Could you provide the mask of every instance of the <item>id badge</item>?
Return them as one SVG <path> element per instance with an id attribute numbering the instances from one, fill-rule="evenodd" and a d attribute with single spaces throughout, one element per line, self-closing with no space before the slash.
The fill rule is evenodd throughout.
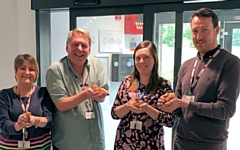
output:
<path id="1" fill-rule="evenodd" d="M 142 130 L 142 122 L 140 121 L 131 121 L 130 124 L 130 128 L 133 129 Z"/>
<path id="2" fill-rule="evenodd" d="M 94 119 L 95 117 L 95 116 L 94 112 L 85 112 L 85 118 L 88 119 Z"/>
<path id="3" fill-rule="evenodd" d="M 18 141 L 18 148 L 29 149 L 30 147 L 30 141 Z"/>
<path id="4" fill-rule="evenodd" d="M 184 100 L 190 101 L 194 101 L 195 97 L 194 95 L 183 95 L 182 98 Z"/>
<path id="5" fill-rule="evenodd" d="M 142 122 L 141 121 L 137 121 L 136 124 L 136 129 L 141 130 L 142 130 Z"/>
<path id="6" fill-rule="evenodd" d="M 130 128 L 132 129 L 136 129 L 136 121 L 131 121 L 130 124 Z"/>

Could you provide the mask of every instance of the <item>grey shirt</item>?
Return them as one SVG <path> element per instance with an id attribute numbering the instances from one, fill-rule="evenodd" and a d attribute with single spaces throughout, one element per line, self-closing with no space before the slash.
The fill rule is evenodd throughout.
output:
<path id="1" fill-rule="evenodd" d="M 236 108 L 236 101 L 238 97 L 240 89 L 240 59 L 225 50 L 222 49 L 221 51 L 212 61 L 204 71 L 200 77 L 196 85 L 193 89 L 193 95 L 195 96 L 195 100 L 191 101 L 187 109 L 179 109 L 174 112 L 174 115 L 180 117 L 179 124 L 177 128 L 175 139 L 182 145 L 195 149 L 206 150 L 222 150 L 226 145 L 226 141 L 228 137 L 228 132 L 229 122 L 230 118 L 234 115 Z M 201 60 L 197 57 L 195 57 L 183 63 L 181 67 L 179 72 L 177 85 L 175 93 L 179 98 L 188 93 L 190 89 L 190 79 L 194 64 L 196 60 L 198 61 L 197 65 L 194 80 L 196 77 L 207 62 L 209 58 L 217 49 L 216 49 L 206 54 L 208 56 Z"/>
<path id="2" fill-rule="evenodd" d="M 79 105 L 69 110 L 62 112 L 56 111 L 53 117 L 54 119 L 52 130 L 53 145 L 62 150 L 68 150 L 66 149 L 77 150 L 81 149 L 88 150 L 101 150 L 105 149 L 104 128 L 103 122 L 102 111 L 100 103 L 94 100 L 90 100 L 90 104 L 86 104 L 85 102 L 80 103 Z M 82 91 L 81 84 L 87 83 L 90 88 L 93 84 L 97 84 L 102 87 L 108 90 L 108 79 L 106 74 L 104 70 L 104 66 L 100 60 L 96 58 L 89 57 L 85 65 L 83 79 L 81 79 L 74 68 L 69 60 L 66 56 L 60 60 L 51 64 L 47 72 L 46 78 L 47 88 L 54 103 L 60 101 L 66 97 L 73 96 Z M 95 119 L 85 119 L 85 113 L 91 109 L 95 114 Z"/>

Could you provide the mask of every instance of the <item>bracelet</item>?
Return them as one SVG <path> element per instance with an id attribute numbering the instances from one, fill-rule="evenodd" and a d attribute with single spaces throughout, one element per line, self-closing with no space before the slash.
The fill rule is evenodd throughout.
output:
<path id="1" fill-rule="evenodd" d="M 35 126 L 35 128 L 37 128 L 41 122 L 40 121 L 40 117 L 36 117 L 36 118 L 38 121 L 38 122 Z"/>

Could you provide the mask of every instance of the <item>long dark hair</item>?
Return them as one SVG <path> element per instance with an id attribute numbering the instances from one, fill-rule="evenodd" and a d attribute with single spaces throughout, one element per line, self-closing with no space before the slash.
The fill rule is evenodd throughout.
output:
<path id="1" fill-rule="evenodd" d="M 144 48 L 148 48 L 150 51 L 154 59 L 154 65 L 152 69 L 152 71 L 149 82 L 148 87 L 146 92 L 149 93 L 153 93 L 157 90 L 159 83 L 159 79 L 161 79 L 158 73 L 158 69 L 159 65 L 158 58 L 157 49 L 155 45 L 155 44 L 150 41 L 146 40 L 145 40 L 138 44 L 134 51 L 133 57 L 134 61 L 134 67 L 133 71 L 131 75 L 132 79 L 132 83 L 129 89 L 131 91 L 136 91 L 138 87 L 137 82 L 139 79 L 140 81 L 140 75 L 135 65 L 135 58 L 136 52 L 140 49 Z"/>

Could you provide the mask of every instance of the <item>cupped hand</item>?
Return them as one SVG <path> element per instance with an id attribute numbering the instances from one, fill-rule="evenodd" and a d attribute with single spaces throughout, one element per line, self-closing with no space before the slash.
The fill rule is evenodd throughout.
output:
<path id="1" fill-rule="evenodd" d="M 90 88 L 86 88 L 82 90 L 85 91 L 87 93 L 87 97 L 93 100 L 95 100 L 99 102 L 103 102 L 105 98 L 108 94 L 108 93 L 105 89 L 100 92 L 101 91 L 97 91 L 95 92 Z"/>
<path id="2" fill-rule="evenodd" d="M 149 105 L 148 104 L 143 102 L 144 101 L 140 101 L 140 102 L 136 104 L 126 103 L 126 107 L 131 111 L 138 114 L 141 113 L 146 112 Z"/>
<path id="3" fill-rule="evenodd" d="M 177 108 L 182 107 L 181 105 L 183 104 L 187 106 L 189 102 L 181 100 L 182 99 L 175 98 L 170 101 L 165 103 L 164 103 L 160 105 L 158 105 L 161 110 L 166 112 L 170 112 L 170 113 L 177 109 Z"/>

